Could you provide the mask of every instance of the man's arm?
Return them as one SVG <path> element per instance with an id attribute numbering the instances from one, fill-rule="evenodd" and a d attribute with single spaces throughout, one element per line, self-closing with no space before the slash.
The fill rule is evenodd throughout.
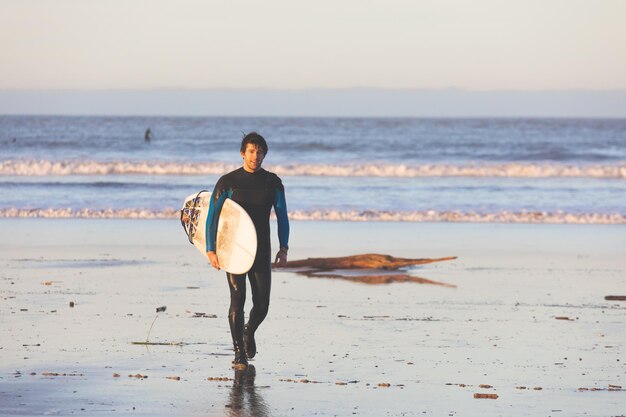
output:
<path id="1" fill-rule="evenodd" d="M 206 249 L 207 255 L 212 265 L 215 269 L 220 270 L 219 262 L 216 253 L 216 240 L 218 220 L 223 205 L 225 201 L 232 193 L 223 189 L 221 182 L 219 180 L 215 187 L 210 202 L 209 211 L 207 218 L 205 233 Z"/>
<path id="2" fill-rule="evenodd" d="M 284 188 L 281 182 L 275 192 L 274 207 L 277 219 L 278 227 L 278 234 L 280 246 L 280 249 L 276 256 L 276 260 L 275 261 L 278 266 L 283 266 L 287 263 L 287 258 L 289 234 L 290 229 Z"/>

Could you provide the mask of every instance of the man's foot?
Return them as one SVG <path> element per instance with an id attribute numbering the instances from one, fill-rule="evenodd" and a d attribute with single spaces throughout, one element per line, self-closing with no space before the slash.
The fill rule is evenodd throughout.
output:
<path id="1" fill-rule="evenodd" d="M 232 362 L 233 366 L 234 369 L 238 370 L 242 370 L 247 368 L 248 366 L 248 361 L 245 354 L 243 352 L 239 351 L 235 351 L 235 358 Z"/>
<path id="2" fill-rule="evenodd" d="M 247 357 L 251 359 L 256 355 L 256 345 L 254 337 L 254 331 L 253 333 L 247 325 L 244 328 L 244 344 Z"/>

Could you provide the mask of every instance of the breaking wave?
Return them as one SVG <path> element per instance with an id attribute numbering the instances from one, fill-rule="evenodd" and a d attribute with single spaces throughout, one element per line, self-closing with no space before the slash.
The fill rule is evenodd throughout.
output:
<path id="1" fill-rule="evenodd" d="M 267 169 L 283 176 L 324 176 L 347 177 L 510 177 L 533 178 L 556 177 L 617 178 L 622 179 L 626 178 L 626 163 L 611 165 L 571 165 L 530 163 L 476 164 L 455 165 L 444 164 L 404 165 L 373 163 L 366 163 L 359 165 L 308 164 L 278 165 L 268 165 Z M 9 160 L 0 161 L 0 176 L 58 176 L 81 175 L 221 175 L 239 167 L 239 165 L 216 162 L 204 163 L 153 162 L 145 161 L 114 161 L 110 162 L 88 161 Z"/>
<path id="2" fill-rule="evenodd" d="M 517 212 L 509 212 L 505 211 L 490 213 L 451 211 L 383 211 L 369 210 L 361 211 L 315 210 L 306 211 L 290 211 L 289 218 L 293 220 L 312 221 L 388 222 L 448 222 L 471 223 L 526 223 L 549 224 L 626 224 L 626 214 L 616 213 L 580 213 L 525 211 Z M 180 210 L 172 209 L 159 210 L 126 208 L 122 209 L 99 209 L 43 208 L 33 209 L 5 208 L 0 210 L 0 218 L 79 218 L 102 219 L 178 219 Z"/>

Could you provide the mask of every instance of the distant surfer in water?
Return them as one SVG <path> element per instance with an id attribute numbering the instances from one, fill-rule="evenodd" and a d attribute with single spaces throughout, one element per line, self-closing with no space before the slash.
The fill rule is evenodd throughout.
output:
<path id="1" fill-rule="evenodd" d="M 147 128 L 147 129 L 144 134 L 144 140 L 145 142 L 149 142 L 151 141 L 152 133 L 150 128 Z"/>
<path id="2" fill-rule="evenodd" d="M 276 264 L 283 267 L 287 262 L 289 226 L 284 188 L 282 182 L 278 176 L 261 168 L 262 163 L 268 151 L 268 147 L 264 138 L 254 131 L 243 137 L 240 148 L 240 154 L 243 159 L 242 167 L 223 176 L 218 180 L 212 195 L 207 222 L 207 255 L 213 267 L 219 271 L 220 267 L 216 252 L 216 238 L 219 213 L 226 198 L 230 198 L 243 207 L 252 219 L 257 233 L 257 251 L 253 265 L 247 273 L 252 291 L 253 304 L 248 322 L 244 325 L 244 306 L 246 294 L 246 274 L 238 275 L 227 273 L 231 299 L 229 314 L 229 321 L 235 354 L 234 367 L 239 369 L 246 368 L 248 361 L 256 355 L 255 332 L 268 313 L 271 284 L 271 257 L 269 216 L 273 206 L 277 217 L 280 248 L 275 259 Z"/>

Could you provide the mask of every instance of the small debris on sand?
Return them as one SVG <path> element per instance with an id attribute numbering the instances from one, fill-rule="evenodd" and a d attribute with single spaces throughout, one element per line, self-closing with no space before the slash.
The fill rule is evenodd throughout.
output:
<path id="1" fill-rule="evenodd" d="M 305 378 L 298 380 L 290 378 L 286 378 L 288 379 L 280 379 L 278 380 L 283 382 L 300 383 L 304 383 L 309 384 L 307 383 L 316 384 L 321 383 L 320 381 L 314 380 L 310 380 Z"/>
<path id="2" fill-rule="evenodd" d="M 595 387 L 590 388 L 582 387 L 578 388 L 578 391 L 626 391 L 622 389 L 622 386 L 609 384 L 607 388 L 603 388 Z"/>
<path id="3" fill-rule="evenodd" d="M 212 381 L 227 381 L 232 380 L 227 377 L 208 377 L 207 380 Z"/>
<path id="4" fill-rule="evenodd" d="M 500 397 L 496 394 L 492 394 L 478 393 L 474 393 L 473 397 L 476 399 L 497 399 Z"/>
<path id="5" fill-rule="evenodd" d="M 217 315 L 213 314 L 209 314 L 202 312 L 194 312 L 192 318 L 217 318 Z"/>
<path id="6" fill-rule="evenodd" d="M 463 383 L 447 383 L 444 385 L 451 385 L 449 386 L 455 385 L 463 388 L 468 387 L 472 387 L 472 385 L 468 385 Z"/>
<path id="7" fill-rule="evenodd" d="M 70 301 L 69 306 L 71 308 L 73 308 L 75 305 L 74 301 Z"/>

